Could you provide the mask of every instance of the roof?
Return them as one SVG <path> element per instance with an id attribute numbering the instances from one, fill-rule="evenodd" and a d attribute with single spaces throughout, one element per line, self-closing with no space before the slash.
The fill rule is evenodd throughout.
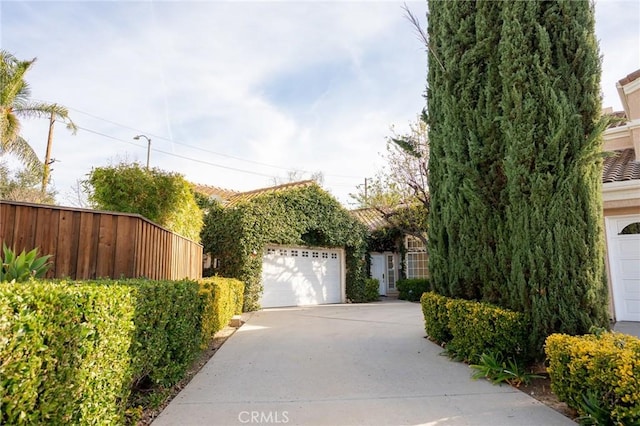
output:
<path id="1" fill-rule="evenodd" d="M 226 201 L 231 197 L 239 193 L 238 191 L 226 189 L 218 187 L 206 185 L 194 184 L 193 186 L 195 191 L 200 193 L 217 199 L 221 201 Z"/>
<path id="2" fill-rule="evenodd" d="M 384 218 L 382 214 L 377 210 L 373 208 L 362 208 L 358 209 L 352 210 L 349 212 L 358 220 L 366 226 L 367 226 L 370 231 L 372 231 L 388 226 L 388 222 Z"/>
<path id="3" fill-rule="evenodd" d="M 602 179 L 603 183 L 619 182 L 637 179 L 640 179 L 640 162 L 635 161 L 635 152 L 633 148 L 630 148 L 612 152 L 615 154 L 604 159 L 603 175 Z"/>
<path id="4" fill-rule="evenodd" d="M 318 184 L 313 180 L 304 180 L 306 181 L 293 182 L 275 186 L 263 188 L 246 192 L 235 193 L 227 199 L 226 206 L 236 205 L 241 202 L 251 200 L 263 195 L 273 193 L 279 192 L 295 188 L 302 188 Z"/>
<path id="5" fill-rule="evenodd" d="M 640 78 L 640 69 L 639 69 L 635 71 L 627 75 L 627 76 L 617 82 L 622 86 L 623 86 L 632 82 L 639 78 Z"/>

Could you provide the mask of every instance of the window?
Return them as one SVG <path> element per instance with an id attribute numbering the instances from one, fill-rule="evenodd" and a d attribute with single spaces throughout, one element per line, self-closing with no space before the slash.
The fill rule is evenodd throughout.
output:
<path id="1" fill-rule="evenodd" d="M 331 253 L 331 259 L 337 259 L 337 254 L 335 253 Z"/>
<path id="2" fill-rule="evenodd" d="M 328 253 L 326 252 L 322 252 L 322 257 L 323 259 L 327 259 L 328 257 Z"/>
<path id="3" fill-rule="evenodd" d="M 302 257 L 309 257 L 309 252 L 307 251 L 302 251 Z"/>
<path id="4" fill-rule="evenodd" d="M 271 248 L 267 248 L 267 255 L 271 255 L 275 254 L 276 250 Z"/>
<path id="5" fill-rule="evenodd" d="M 312 256 L 313 258 L 317 258 L 319 257 L 319 253 L 317 252 L 312 252 Z"/>
<path id="6" fill-rule="evenodd" d="M 286 256 L 287 254 L 287 250 L 283 249 L 280 249 L 279 251 L 279 255 L 282 256 Z"/>
<path id="7" fill-rule="evenodd" d="M 293 257 L 297 257 L 298 255 L 298 250 L 291 250 L 291 256 Z"/>
<path id="8" fill-rule="evenodd" d="M 636 222 L 626 226 L 618 235 L 640 234 L 640 222 Z"/>
<path id="9" fill-rule="evenodd" d="M 411 252 L 422 251 L 426 251 L 426 249 L 424 245 L 421 240 L 413 236 L 407 236 L 406 239 L 406 245 L 407 251 Z"/>
<path id="10" fill-rule="evenodd" d="M 408 279 L 417 278 L 426 278 L 428 275 L 428 267 L 427 262 L 428 256 L 426 252 L 408 252 L 406 255 L 406 274 Z"/>

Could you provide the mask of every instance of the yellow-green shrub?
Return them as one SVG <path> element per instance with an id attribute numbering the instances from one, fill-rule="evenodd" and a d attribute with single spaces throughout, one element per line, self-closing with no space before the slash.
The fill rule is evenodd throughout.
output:
<path id="1" fill-rule="evenodd" d="M 448 324 L 452 337 L 447 344 L 447 350 L 464 359 L 471 362 L 478 362 L 482 353 L 494 353 L 499 352 L 507 356 L 518 359 L 523 353 L 525 333 L 524 318 L 522 314 L 485 303 L 456 299 L 449 299 L 446 305 L 449 320 Z"/>
<path id="2" fill-rule="evenodd" d="M 582 402 L 588 391 L 598 397 L 601 408 L 609 411 L 611 419 L 619 425 L 631 424 L 640 421 L 640 339 L 620 333 L 605 332 L 599 335 L 572 336 L 561 334 L 552 334 L 546 339 L 545 350 L 549 365 L 548 369 L 551 379 L 551 388 L 558 398 L 585 415 Z"/>
<path id="3" fill-rule="evenodd" d="M 200 280 L 200 293 L 203 305 L 202 310 L 202 331 L 201 348 L 207 347 L 216 332 L 226 326 L 234 315 L 242 313 L 244 288 L 244 284 L 238 280 L 229 278 L 215 277 L 211 277 Z"/>
<path id="4" fill-rule="evenodd" d="M 441 344 L 446 344 L 447 351 L 453 356 L 472 362 L 477 362 L 483 353 L 493 353 L 500 352 L 506 356 L 517 358 L 522 355 L 525 333 L 524 318 L 522 314 L 485 303 L 444 297 L 433 292 L 427 292 L 422 295 L 421 302 L 425 323 L 425 331 L 430 338 Z"/>
<path id="5" fill-rule="evenodd" d="M 448 298 L 433 292 L 425 292 L 420 299 L 425 323 L 425 330 L 428 337 L 438 343 L 447 343 L 451 338 L 451 334 L 448 323 L 449 322 L 447 305 Z"/>

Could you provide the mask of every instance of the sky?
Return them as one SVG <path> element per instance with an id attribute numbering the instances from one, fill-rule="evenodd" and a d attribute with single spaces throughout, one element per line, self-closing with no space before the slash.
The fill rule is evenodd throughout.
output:
<path id="1" fill-rule="evenodd" d="M 302 179 L 322 171 L 325 188 L 347 207 L 352 201 L 348 195 L 384 165 L 385 140 L 395 132 L 402 134 L 425 106 L 426 54 L 399 1 L 60 1 L 24 1 L 0 0 L 0 47 L 21 59 L 38 59 L 26 76 L 33 100 L 62 104 L 80 129 L 74 136 L 59 123 L 54 127 L 52 177 L 59 205 L 78 204 L 72 188 L 95 167 L 114 165 L 124 160 L 145 164 L 148 145 L 144 137 L 134 141 L 133 136 L 144 135 L 151 139 L 150 166 L 184 175 L 191 182 L 244 191 L 267 187 L 284 180 L 292 170 Z M 615 83 L 640 67 L 640 1 L 601 0 L 596 3 L 596 31 L 603 60 L 602 87 L 603 105 L 622 110 Z M 44 159 L 48 129 L 48 119 L 31 119 L 22 121 L 22 134 Z M 426 27 L 426 2 L 407 2 L 409 8 Z"/>

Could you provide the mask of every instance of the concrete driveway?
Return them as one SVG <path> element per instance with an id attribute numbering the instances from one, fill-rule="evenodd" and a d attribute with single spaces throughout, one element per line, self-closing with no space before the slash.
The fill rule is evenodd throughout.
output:
<path id="1" fill-rule="evenodd" d="M 371 304 L 331 305 L 258 311 L 235 333 L 154 422 L 153 426 L 174 425 L 239 425 L 268 424 L 315 425 L 570 425 L 575 423 L 523 393 L 508 386 L 495 386 L 484 380 L 472 381 L 470 367 L 439 355 L 443 349 L 424 338 L 423 321 L 419 304 L 400 301 L 387 301 Z"/>

